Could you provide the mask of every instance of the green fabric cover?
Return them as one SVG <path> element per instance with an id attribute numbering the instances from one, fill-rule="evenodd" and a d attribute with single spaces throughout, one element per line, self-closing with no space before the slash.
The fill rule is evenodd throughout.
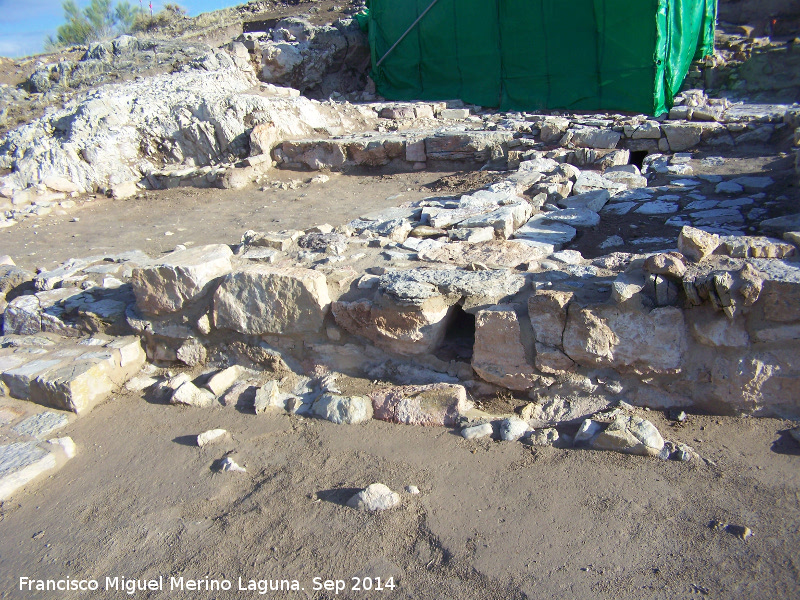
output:
<path id="1" fill-rule="evenodd" d="M 660 114 L 668 111 L 693 59 L 712 53 L 717 0 L 572 0 L 438 0 L 392 51 L 388 52 L 434 0 L 370 0 L 369 31 L 373 68 L 372 76 L 381 95 L 394 100 L 445 100 L 458 98 L 477 105 L 513 110 L 567 109 L 572 110 L 616 110 Z"/>

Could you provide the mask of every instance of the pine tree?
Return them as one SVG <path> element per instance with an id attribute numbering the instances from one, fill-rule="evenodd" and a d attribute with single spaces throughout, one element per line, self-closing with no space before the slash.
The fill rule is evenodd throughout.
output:
<path id="1" fill-rule="evenodd" d="M 52 50 L 66 46 L 84 44 L 106 38 L 116 34 L 129 32 L 143 12 L 140 8 L 131 6 L 127 1 L 123 0 L 112 6 L 112 0 L 91 0 L 89 5 L 81 11 L 75 0 L 65 0 L 62 5 L 66 22 L 57 28 L 56 37 L 48 36 L 44 46 L 48 50 Z"/>

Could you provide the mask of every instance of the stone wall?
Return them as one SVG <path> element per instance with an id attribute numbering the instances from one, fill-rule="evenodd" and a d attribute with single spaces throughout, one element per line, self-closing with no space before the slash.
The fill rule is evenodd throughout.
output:
<path id="1" fill-rule="evenodd" d="M 739 235 L 718 235 L 684 225 L 676 241 L 659 242 L 676 249 L 637 254 L 613 253 L 587 261 L 574 251 L 558 251 L 580 227 L 592 226 L 611 193 L 627 198 L 643 189 L 635 170 L 583 171 L 542 157 L 523 163 L 503 181 L 461 197 L 433 198 L 364 216 L 336 229 L 328 226 L 305 231 L 247 232 L 238 246 L 216 245 L 179 250 L 155 260 L 137 253 L 77 260 L 35 276 L 6 266 L 8 304 L 3 315 L 5 334 L 80 336 L 99 332 L 140 335 L 150 361 L 199 365 L 210 359 L 247 366 L 293 364 L 299 371 L 322 368 L 404 384 L 460 383 L 476 394 L 505 388 L 533 399 L 527 420 L 540 423 L 580 420 L 615 400 L 652 408 L 695 407 L 716 412 L 798 417 L 800 405 L 796 392 L 800 366 L 800 267 L 796 261 L 798 233 L 787 233 L 787 240 Z M 465 313 L 474 317 L 474 339 L 468 339 L 470 360 L 438 358 L 453 321 Z M 541 182 L 560 172 L 575 192 L 562 198 L 581 208 L 558 208 L 549 203 L 560 195 Z M 619 171 L 626 177 L 606 179 Z"/>

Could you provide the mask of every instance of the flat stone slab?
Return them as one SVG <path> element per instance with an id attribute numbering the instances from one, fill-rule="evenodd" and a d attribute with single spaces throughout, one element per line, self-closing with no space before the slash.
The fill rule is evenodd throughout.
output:
<path id="1" fill-rule="evenodd" d="M 601 189 L 568 197 L 561 200 L 557 204 L 563 208 L 586 209 L 595 212 L 600 211 L 606 204 L 609 200 L 610 196 L 608 190 Z"/>
<path id="2" fill-rule="evenodd" d="M 19 336 L 4 336 L 7 343 L 14 346 L 0 349 L 0 378 L 8 387 L 10 397 L 34 402 L 77 413 L 87 412 L 137 373 L 147 358 L 138 337 L 132 336 L 122 337 L 112 340 L 100 338 L 59 338 L 51 334 L 51 337 Z M 57 421 L 56 417 L 41 416 L 38 426 L 32 421 L 27 425 L 35 429 Z M 40 347 L 31 347 L 23 344 L 33 339 L 41 339 L 51 344 Z"/>
<path id="3" fill-rule="evenodd" d="M 36 442 L 18 442 L 0 446 L 0 501 L 5 501 L 17 490 L 26 484 L 56 467 L 57 463 L 55 454 L 38 446 Z"/>
<path id="4" fill-rule="evenodd" d="M 667 202 L 660 200 L 654 200 L 644 204 L 634 211 L 637 213 L 647 215 L 654 215 L 669 214 L 677 212 L 679 209 L 679 204 L 672 202 Z"/>
<path id="5" fill-rule="evenodd" d="M 712 209 L 704 211 L 699 211 L 688 214 L 694 221 L 696 225 L 706 225 L 737 224 L 744 223 L 744 218 L 738 210 L 732 209 Z"/>
<path id="6" fill-rule="evenodd" d="M 566 223 L 547 221 L 546 217 L 547 213 L 542 213 L 536 215 L 514 233 L 514 239 L 523 239 L 546 244 L 551 244 L 559 247 L 572 241 L 577 234 L 577 230 L 572 226 Z"/>
<path id="7" fill-rule="evenodd" d="M 637 202 L 616 202 L 618 203 L 608 204 L 602 209 L 602 212 L 607 213 L 622 215 L 628 214 L 631 210 L 637 206 Z"/>
<path id="8" fill-rule="evenodd" d="M 724 116 L 726 121 L 752 121 L 750 120 L 781 122 L 788 109 L 788 105 L 758 104 L 745 104 L 733 105 L 725 111 Z"/>
<path id="9" fill-rule="evenodd" d="M 535 262 L 545 257 L 540 249 L 517 242 L 495 240 L 493 241 L 475 243 L 469 242 L 453 242 L 438 248 L 422 251 L 418 254 L 421 260 L 466 266 L 475 263 L 506 268 L 514 268 L 522 264 Z"/>
<path id="10" fill-rule="evenodd" d="M 51 433 L 62 428 L 68 424 L 68 418 L 65 414 L 46 411 L 29 417 L 25 419 L 12 428 L 12 431 L 20 435 L 30 436 L 34 438 L 41 439 L 47 436 Z"/>
<path id="11" fill-rule="evenodd" d="M 525 286 L 525 277 L 508 270 L 495 270 L 471 271 L 448 269 L 421 269 L 415 269 L 392 271 L 381 276 L 379 284 L 380 289 L 402 300 L 413 301 L 439 295 L 458 295 L 464 298 L 464 310 L 486 304 L 494 304 L 514 295 Z"/>
<path id="12" fill-rule="evenodd" d="M 733 181 L 722 181 L 716 185 L 715 190 L 716 193 L 721 193 L 730 194 L 741 193 L 744 189 L 742 185 Z"/>
<path id="13" fill-rule="evenodd" d="M 800 230 L 800 213 L 795 213 L 797 214 L 788 215 L 765 220 L 761 222 L 761 228 L 765 231 L 771 231 L 781 233 Z"/>
<path id="14" fill-rule="evenodd" d="M 557 210 L 544 213 L 546 220 L 559 222 L 567 224 L 573 227 L 594 227 L 600 222 L 600 218 L 599 214 L 591 210 L 584 208 L 568 208 L 570 209 Z"/>
<path id="15" fill-rule="evenodd" d="M 774 181 L 771 177 L 765 176 L 743 176 L 731 180 L 747 189 L 764 189 L 774 183 Z"/>

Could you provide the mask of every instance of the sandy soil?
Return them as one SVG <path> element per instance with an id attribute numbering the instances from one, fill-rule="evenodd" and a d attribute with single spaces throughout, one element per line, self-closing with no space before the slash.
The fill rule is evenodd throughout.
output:
<path id="1" fill-rule="evenodd" d="M 14 226 L 0 230 L 0 253 L 13 256 L 18 265 L 31 269 L 52 267 L 70 258 L 140 249 L 154 257 L 174 249 L 177 244 L 196 245 L 215 243 L 237 244 L 246 230 L 271 231 L 308 227 L 325 223 L 339 225 L 368 212 L 437 194 L 426 186 L 453 173 L 427 172 L 374 175 L 348 175 L 332 173 L 327 183 L 304 183 L 318 174 L 275 170 L 270 173 L 265 192 L 254 186 L 241 190 L 181 188 L 144 193 L 141 198 L 118 201 L 99 196 L 93 200 L 80 199 L 76 207 L 40 217 L 31 217 Z M 297 184 L 297 188 L 283 190 L 272 185 L 280 182 Z M 457 181 L 446 189 L 462 188 Z"/>

